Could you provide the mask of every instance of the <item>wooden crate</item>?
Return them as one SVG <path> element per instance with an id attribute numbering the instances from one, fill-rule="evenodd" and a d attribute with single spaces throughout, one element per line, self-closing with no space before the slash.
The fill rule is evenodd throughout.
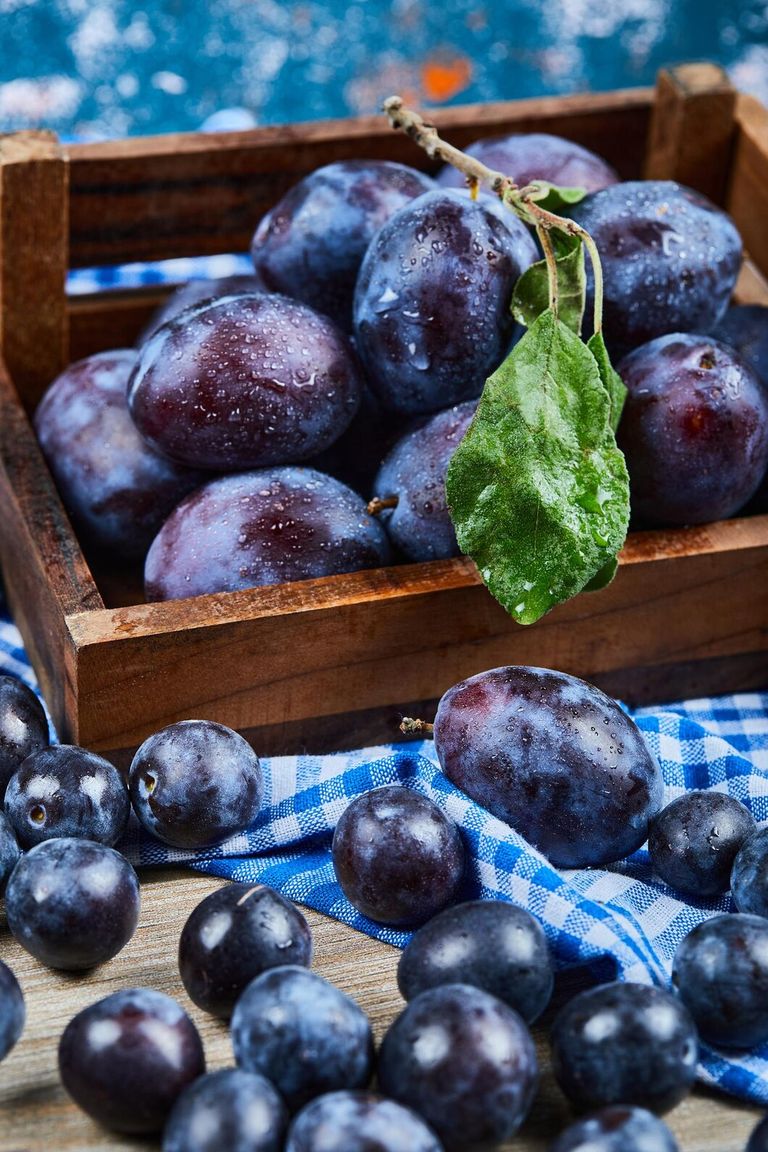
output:
<path id="1" fill-rule="evenodd" d="M 378 117 L 215 135 L 183 135 L 63 147 L 48 133 L 23 133 L 0 140 L 0 551 L 8 597 L 62 738 L 119 756 L 162 725 L 190 716 L 207 716 L 244 731 L 263 753 L 339 747 L 395 737 L 397 714 L 418 705 L 425 711 L 448 686 L 464 676 L 501 663 L 533 663 L 573 671 L 634 702 L 751 688 L 768 682 L 768 517 L 741 518 L 683 530 L 631 534 L 614 584 L 599 593 L 582 595 L 526 629 L 514 623 L 485 590 L 468 559 L 412 565 L 160 604 L 143 604 L 134 573 L 92 570 L 73 534 L 27 420 L 47 384 L 71 359 L 131 342 L 164 293 L 154 289 L 67 298 L 63 287 L 68 267 L 244 250 L 258 218 L 297 179 L 323 162 L 361 156 L 426 164 L 422 154 Z M 563 133 L 605 156 L 626 177 L 670 177 L 699 188 L 732 212 L 748 251 L 736 298 L 767 303 L 768 112 L 750 97 L 736 95 L 714 66 L 697 65 L 662 74 L 657 89 L 455 108 L 434 114 L 442 133 L 461 147 L 480 135 L 516 130 Z"/>

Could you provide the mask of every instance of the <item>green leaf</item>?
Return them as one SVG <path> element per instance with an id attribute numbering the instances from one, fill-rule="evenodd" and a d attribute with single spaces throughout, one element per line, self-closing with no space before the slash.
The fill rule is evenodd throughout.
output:
<path id="1" fill-rule="evenodd" d="M 460 549 L 473 558 L 489 590 L 520 623 L 533 623 L 556 604 L 578 593 L 613 561 L 624 540 L 629 520 L 629 484 L 624 458 L 618 450 L 609 421 L 610 401 L 591 350 L 549 310 L 541 314 L 497 371 L 488 380 L 473 421 L 449 465 L 446 488 Z"/>
<path id="2" fill-rule="evenodd" d="M 580 333 L 586 298 L 586 280 L 583 243 L 580 238 L 554 229 L 550 234 L 555 252 L 559 293 L 558 318 L 576 333 Z M 542 260 L 529 267 L 518 280 L 513 293 L 512 311 L 516 320 L 528 327 L 549 307 L 549 281 L 546 261 Z"/>
<path id="3" fill-rule="evenodd" d="M 618 560 L 615 556 L 607 562 L 584 587 L 583 591 L 587 592 L 600 590 L 610 584 L 615 577 L 618 567 Z"/>
<path id="4" fill-rule="evenodd" d="M 580 202 L 586 195 L 586 189 L 581 187 L 561 187 L 545 181 L 536 181 L 531 183 L 536 186 L 536 191 L 531 194 L 531 198 L 547 210 L 559 215 L 562 209 Z"/>
<path id="5" fill-rule="evenodd" d="M 601 380 L 609 395 L 611 404 L 610 424 L 614 432 L 617 430 L 627 394 L 627 390 L 619 374 L 612 366 L 601 331 L 592 335 L 587 344 L 597 363 Z"/>

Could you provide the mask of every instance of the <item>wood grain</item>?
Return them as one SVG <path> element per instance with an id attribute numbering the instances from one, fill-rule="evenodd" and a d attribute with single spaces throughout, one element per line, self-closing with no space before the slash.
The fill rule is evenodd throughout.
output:
<path id="1" fill-rule="evenodd" d="M 68 225 L 67 165 L 54 134 L 46 132 L 23 132 L 0 138 L 0 353 L 25 396 L 33 403 L 52 380 L 68 363 L 68 323 L 66 313 L 65 281 L 68 262 Z"/>
<path id="2" fill-rule="evenodd" d="M 424 154 L 402 135 L 393 132 L 382 115 L 257 129 L 241 133 L 185 134 L 70 146 L 70 259 L 73 267 L 247 250 L 257 221 L 299 179 L 318 166 L 337 160 L 361 158 L 394 160 L 418 167 L 429 166 Z M 435 111 L 434 118 L 451 141 L 462 147 L 480 136 L 517 131 L 560 132 L 601 153 L 626 176 L 639 175 L 653 91 L 638 89 L 619 92 L 463 106 Z"/>
<path id="3" fill-rule="evenodd" d="M 78 1110 L 66 1096 L 58 1081 L 56 1058 L 57 1040 L 69 1019 L 83 1007 L 125 986 L 148 985 L 177 997 L 201 1029 L 210 1070 L 234 1064 L 227 1026 L 199 1011 L 187 998 L 178 976 L 175 958 L 181 928 L 195 905 L 223 882 L 190 874 L 144 875 L 141 922 L 135 937 L 118 957 L 89 974 L 74 976 L 46 970 L 19 948 L 8 932 L 3 915 L 0 925 L 0 955 L 17 973 L 26 997 L 29 1017 L 21 1041 L 0 1067 L 0 1152 L 98 1152 L 158 1149 L 158 1142 L 122 1138 L 105 1132 Z M 307 909 L 315 943 L 314 969 L 352 995 L 370 1016 L 377 1041 L 403 1006 L 394 978 L 398 951 Z M 748 1135 L 760 1114 L 758 1110 L 699 1088 L 666 1118 L 685 1152 L 742 1152 Z M 536 1038 L 542 1073 L 541 1087 L 531 1113 L 518 1136 L 504 1147 L 504 1152 L 544 1152 L 554 1135 L 573 1118 L 550 1072 L 545 1031 L 537 1027 Z"/>
<path id="4" fill-rule="evenodd" d="M 726 206 L 740 232 L 746 249 L 763 274 L 768 276 L 768 229 L 765 225 L 765 199 L 768 186 L 768 110 L 753 97 L 739 94 L 736 107 L 737 136 L 735 141 L 729 191 Z"/>
<path id="5" fill-rule="evenodd" d="M 736 93 L 723 69 L 711 63 L 684 64 L 659 73 L 650 127 L 644 174 L 646 179 L 673 180 L 702 192 L 715 203 L 724 203 L 730 172 L 730 161 L 735 132 L 734 116 Z"/>

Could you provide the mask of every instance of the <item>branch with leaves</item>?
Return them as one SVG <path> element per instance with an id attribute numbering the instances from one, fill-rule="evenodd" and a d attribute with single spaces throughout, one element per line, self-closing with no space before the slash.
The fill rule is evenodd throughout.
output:
<path id="1" fill-rule="evenodd" d="M 555 605 L 583 590 L 600 588 L 612 580 L 629 522 L 629 483 L 624 459 L 616 444 L 615 433 L 625 395 L 624 385 L 611 365 L 602 334 L 603 286 L 599 253 L 592 237 L 575 221 L 555 211 L 581 200 L 585 192 L 536 181 L 520 188 L 512 177 L 491 169 L 442 140 L 434 127 L 394 96 L 383 106 L 393 126 L 403 131 L 432 158 L 450 163 L 464 174 L 474 197 L 482 184 L 527 225 L 535 229 L 545 258 L 525 271 L 516 284 L 510 309 L 528 330 L 487 382 L 471 425 L 450 463 L 445 487 L 460 549 L 474 560 L 487 587 L 519 623 L 532 623 Z M 594 286 L 593 333 L 585 343 L 580 336 L 586 298 L 585 250 L 590 256 Z"/>

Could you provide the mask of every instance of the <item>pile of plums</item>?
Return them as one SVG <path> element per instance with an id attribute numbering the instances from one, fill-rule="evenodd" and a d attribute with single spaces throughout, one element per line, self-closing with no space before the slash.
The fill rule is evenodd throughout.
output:
<path id="1" fill-rule="evenodd" d="M 59 1042 L 61 1082 L 77 1104 L 108 1129 L 138 1135 L 163 1133 L 163 1152 L 330 1152 L 435 1152 L 493 1148 L 515 1134 L 533 1106 L 539 1079 L 530 1025 L 548 1011 L 555 973 L 544 929 L 531 912 L 502 900 L 464 900 L 466 846 L 462 829 L 418 788 L 387 784 L 355 797 L 339 816 L 332 839 L 332 862 L 343 893 L 357 910 L 379 924 L 416 929 L 398 964 L 398 986 L 407 1003 L 375 1051 L 370 1024 L 358 1004 L 310 969 L 314 944 L 305 918 L 289 900 L 263 884 L 229 883 L 202 900 L 183 927 L 177 952 L 180 978 L 193 1004 L 230 1023 L 235 1067 L 206 1075 L 203 1041 L 179 1003 L 152 988 L 126 988 L 86 1007 L 70 1021 Z M 690 1092 L 698 1064 L 699 1038 L 719 1048 L 746 1049 L 768 1040 L 768 839 L 742 804 L 721 792 L 691 791 L 662 806 L 662 775 L 633 722 L 613 700 L 580 679 L 547 669 L 505 666 L 471 677 L 444 694 L 434 722 L 435 747 L 443 772 L 456 786 L 522 835 L 556 867 L 588 867 L 621 859 L 648 841 L 656 876 L 683 895 L 707 899 L 730 888 L 739 911 L 706 919 L 681 940 L 674 959 L 671 990 L 619 980 L 573 995 L 548 1021 L 556 1082 L 576 1110 L 589 1113 L 562 1132 L 549 1152 L 677 1152 L 674 1137 L 659 1116 Z M 30 689 L 8 676 L 0 678 L 0 781 L 5 788 L 5 815 L 0 815 L 0 885 L 6 885 L 6 912 L 12 935 L 42 964 L 70 970 L 90 968 L 113 957 L 132 936 L 139 918 L 138 877 L 113 845 L 123 833 L 131 804 L 146 829 L 170 846 L 202 849 L 254 823 L 264 793 L 260 764 L 240 735 L 208 720 L 179 722 L 148 738 L 136 752 L 125 783 L 110 762 L 82 748 L 49 745 L 46 716 Z M 0 962 L 0 1060 L 14 1047 L 24 1029 L 24 998 L 11 970 Z M 756 1130 L 749 1152 L 764 1149 L 765 1125 Z"/>
<path id="2" fill-rule="evenodd" d="M 287 192 L 257 226 L 252 243 L 254 274 L 180 287 L 144 332 L 137 348 L 97 354 L 71 366 L 48 390 L 35 415 L 37 435 L 71 517 L 85 544 L 115 557 L 142 559 L 147 599 L 161 600 L 318 577 L 410 560 L 445 558 L 458 553 L 444 489 L 447 464 L 468 426 L 483 385 L 521 335 L 508 309 L 515 281 L 539 255 L 532 235 L 513 213 L 486 194 L 472 200 L 454 168 L 438 173 L 436 180 L 400 164 L 360 160 L 335 163 L 316 170 Z M 669 181 L 622 182 L 603 160 L 572 142 L 536 133 L 483 140 L 468 151 L 521 181 L 537 178 L 584 187 L 589 195 L 570 211 L 598 242 L 605 274 L 605 335 L 630 393 L 618 437 L 629 464 L 634 522 L 642 525 L 695 523 L 730 516 L 756 495 L 768 467 L 768 309 L 726 309 L 740 265 L 741 243 L 731 219 L 702 196 Z"/>

